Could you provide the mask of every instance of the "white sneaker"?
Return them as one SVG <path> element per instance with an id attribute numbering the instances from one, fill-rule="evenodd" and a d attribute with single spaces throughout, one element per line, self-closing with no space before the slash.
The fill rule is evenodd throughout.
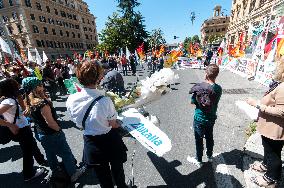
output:
<path id="1" fill-rule="evenodd" d="M 198 161 L 196 158 L 188 156 L 187 159 L 187 161 L 195 165 L 200 168 L 201 167 L 203 166 L 203 162 L 202 161 Z"/>
<path id="2" fill-rule="evenodd" d="M 86 169 L 84 166 L 82 167 L 81 168 L 76 170 L 76 171 L 71 177 L 71 182 L 75 182 L 76 181 L 85 173 Z"/>
<path id="3" fill-rule="evenodd" d="M 43 168 L 37 168 L 35 172 L 34 176 L 28 179 L 24 179 L 25 182 L 31 181 L 32 180 L 43 174 L 45 169 Z"/>

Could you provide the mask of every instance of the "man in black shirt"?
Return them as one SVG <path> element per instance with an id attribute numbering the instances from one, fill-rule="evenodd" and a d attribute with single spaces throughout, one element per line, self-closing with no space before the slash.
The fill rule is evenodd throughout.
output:
<path id="1" fill-rule="evenodd" d="M 50 61 L 47 61 L 45 66 L 43 70 L 43 80 L 45 84 L 45 86 L 48 91 L 50 95 L 51 100 L 55 100 L 56 98 L 56 85 L 54 71 L 53 73 L 52 67 L 50 63 Z"/>

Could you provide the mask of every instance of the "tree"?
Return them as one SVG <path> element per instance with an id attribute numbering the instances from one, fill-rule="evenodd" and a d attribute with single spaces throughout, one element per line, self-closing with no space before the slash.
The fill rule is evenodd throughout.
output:
<path id="1" fill-rule="evenodd" d="M 159 28 L 160 29 L 156 29 L 152 30 L 152 31 L 147 41 L 148 44 L 151 49 L 156 49 L 160 46 L 166 43 L 166 41 L 163 35 L 164 35 L 161 29 Z"/>
<path id="2" fill-rule="evenodd" d="M 110 18 L 109 16 L 106 23 L 106 27 L 99 35 L 101 43 L 99 46 L 100 49 L 104 51 L 107 50 L 111 53 L 117 52 L 121 48 L 127 47 L 132 52 L 147 39 L 148 33 L 145 28 L 144 22 L 144 18 L 140 12 L 134 12 L 134 8 L 140 5 L 137 0 L 118 0 L 119 12 L 115 12 Z"/>
<path id="3" fill-rule="evenodd" d="M 192 42 L 195 43 L 200 43 L 200 40 L 198 35 L 194 35 L 192 38 Z"/>
<path id="4" fill-rule="evenodd" d="M 186 49 L 188 49 L 191 42 L 192 42 L 192 38 L 190 37 L 186 37 L 183 43 L 184 45 L 184 49 L 188 50 Z"/>

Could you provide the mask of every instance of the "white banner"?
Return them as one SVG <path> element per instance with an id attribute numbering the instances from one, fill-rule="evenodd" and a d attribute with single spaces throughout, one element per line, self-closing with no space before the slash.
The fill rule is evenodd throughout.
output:
<path id="1" fill-rule="evenodd" d="M 134 108 L 131 108 L 121 114 L 118 118 L 119 119 L 123 122 L 122 127 L 125 129 L 146 148 L 160 157 L 164 155 L 167 152 L 171 150 L 172 144 L 171 146 L 171 141 L 165 133 L 163 132 L 151 122 L 138 112 L 138 110 Z"/>
<path id="2" fill-rule="evenodd" d="M 0 37 L 0 46 L 3 52 L 8 53 L 12 55 L 11 49 L 10 48 L 8 44 Z"/>

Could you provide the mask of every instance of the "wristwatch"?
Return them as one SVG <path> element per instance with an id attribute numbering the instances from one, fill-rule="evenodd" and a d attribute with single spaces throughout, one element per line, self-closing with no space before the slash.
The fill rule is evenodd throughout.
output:
<path id="1" fill-rule="evenodd" d="M 260 109 L 260 105 L 257 104 L 256 107 L 258 109 Z"/>

